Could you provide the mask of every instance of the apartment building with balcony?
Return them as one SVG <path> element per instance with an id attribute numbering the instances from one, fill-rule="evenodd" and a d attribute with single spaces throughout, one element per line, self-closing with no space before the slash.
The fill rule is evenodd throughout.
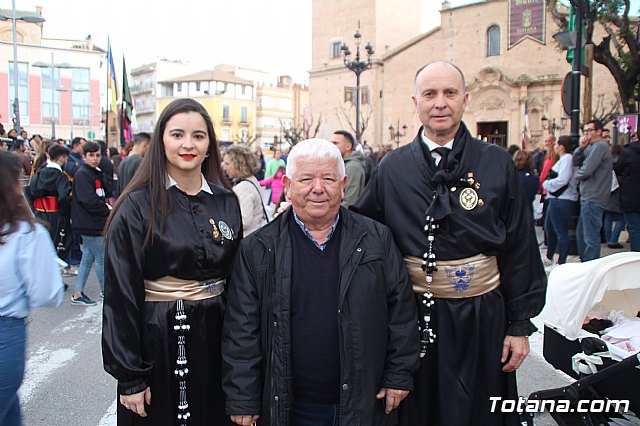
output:
<path id="1" fill-rule="evenodd" d="M 268 85 L 257 85 L 256 92 L 257 107 L 256 108 L 257 120 L 256 124 L 257 142 L 261 147 L 270 147 L 272 143 L 277 143 L 282 137 L 284 130 L 291 128 L 294 124 L 294 99 L 291 82 L 289 77 L 281 77 L 276 86 Z"/>
<path id="2" fill-rule="evenodd" d="M 159 59 L 158 61 L 137 67 L 131 70 L 130 88 L 134 104 L 137 126 L 136 131 L 152 133 L 154 127 L 159 114 L 157 102 L 157 96 L 160 92 L 160 82 L 174 77 L 182 76 L 193 73 L 199 70 L 188 62 L 163 59 Z"/>
<path id="3" fill-rule="evenodd" d="M 159 82 L 160 90 L 157 96 L 158 115 L 173 99 L 189 97 L 199 101 L 209 113 L 213 121 L 218 140 L 225 145 L 236 141 L 252 139 L 256 133 L 256 107 L 254 85 L 252 81 L 240 78 L 233 73 L 216 70 L 206 70 L 191 74 L 167 79 Z"/>
<path id="4" fill-rule="evenodd" d="M 199 70 L 187 62 L 163 60 L 131 69 L 131 89 L 136 113 L 137 131 L 151 132 L 160 113 L 168 103 L 177 98 L 190 97 L 199 100 L 211 114 L 218 139 L 226 144 L 234 142 L 250 142 L 265 147 L 271 147 L 275 137 L 281 139 L 283 132 L 283 126 L 301 128 L 312 125 L 314 118 L 309 115 L 309 86 L 296 84 L 287 76 L 279 77 L 264 71 L 231 64 L 220 64 L 212 70 Z"/>
<path id="5" fill-rule="evenodd" d="M 311 137 L 313 130 L 314 119 L 310 114 L 310 99 L 308 86 L 293 83 L 290 76 L 280 76 L 276 85 L 258 84 L 256 88 L 256 112 L 257 118 L 256 125 L 257 143 L 264 148 L 271 148 L 274 143 L 279 147 L 287 143 L 283 138 L 287 130 L 294 129 L 294 133 L 306 132 L 302 137 Z"/>

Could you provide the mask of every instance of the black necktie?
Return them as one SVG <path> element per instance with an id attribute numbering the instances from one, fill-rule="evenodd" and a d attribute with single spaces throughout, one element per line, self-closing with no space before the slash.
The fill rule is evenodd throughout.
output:
<path id="1" fill-rule="evenodd" d="M 441 170 L 445 168 L 447 157 L 451 149 L 443 147 L 439 147 L 434 149 L 431 151 L 438 153 L 441 157 L 439 162 L 436 168 L 437 170 Z"/>

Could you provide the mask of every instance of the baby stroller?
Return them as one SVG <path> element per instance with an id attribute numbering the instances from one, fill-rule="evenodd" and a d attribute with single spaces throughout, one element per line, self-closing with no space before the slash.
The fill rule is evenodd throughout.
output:
<path id="1" fill-rule="evenodd" d="M 629 343 L 624 350 L 612 343 L 620 341 L 606 335 L 602 337 L 582 329 L 585 320 L 590 312 L 598 311 L 603 312 L 616 311 L 619 318 L 623 313 L 628 319 L 629 330 L 639 330 L 640 321 L 637 317 L 640 310 L 640 253 L 623 252 L 585 263 L 565 264 L 554 269 L 549 278 L 546 305 L 537 319 L 544 322 L 544 334 L 543 357 L 554 367 L 574 378 L 576 382 L 566 387 L 537 391 L 530 395 L 529 400 L 558 401 L 568 404 L 566 412 L 549 412 L 559 426 L 627 424 L 639 424 L 623 420 L 617 411 L 629 410 L 640 417 L 640 353 Z M 627 408 L 613 402 L 629 400 Z M 638 340 L 633 337 L 632 342 L 637 345 Z"/>

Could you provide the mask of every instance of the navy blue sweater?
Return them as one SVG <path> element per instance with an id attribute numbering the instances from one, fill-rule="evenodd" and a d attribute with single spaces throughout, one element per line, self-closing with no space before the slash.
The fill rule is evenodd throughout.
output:
<path id="1" fill-rule="evenodd" d="M 291 302 L 291 328 L 293 387 L 295 400 L 315 403 L 332 404 L 339 402 L 340 367 L 338 327 L 338 313 L 339 252 L 340 226 L 339 222 L 324 251 L 319 250 L 304 233 L 292 217 L 289 224 L 293 250 Z"/>

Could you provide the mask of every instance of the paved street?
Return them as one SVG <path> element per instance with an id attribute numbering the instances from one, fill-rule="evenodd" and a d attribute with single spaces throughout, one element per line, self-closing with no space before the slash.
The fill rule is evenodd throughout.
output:
<path id="1" fill-rule="evenodd" d="M 28 334 L 28 357 L 26 377 L 20 391 L 26 425 L 71 426 L 115 425 L 116 383 L 102 368 L 100 343 L 102 303 L 92 307 L 71 305 L 69 301 L 75 278 L 65 278 L 70 288 L 66 291 L 63 305 L 56 309 L 35 309 L 29 317 Z M 519 372 L 519 391 L 522 396 L 527 396 L 535 390 L 564 386 L 572 381 L 567 376 L 551 367 L 542 357 L 542 335 L 537 333 L 530 338 L 532 351 Z M 85 292 L 92 298 L 98 300 L 98 284 L 92 271 Z M 536 418 L 536 425 L 555 425 L 548 415 Z M 626 232 L 620 240 L 626 241 Z"/>
<path id="2" fill-rule="evenodd" d="M 90 307 L 71 305 L 70 299 L 75 278 L 66 278 L 65 282 L 71 287 L 65 292 L 64 303 L 57 309 L 40 308 L 33 311 L 28 320 L 28 349 L 26 375 L 20 391 L 26 425 L 72 426 L 107 425 L 115 425 L 115 415 L 110 418 L 106 415 L 110 410 L 115 411 L 115 401 L 116 389 L 115 382 L 102 368 L 102 361 L 100 345 L 102 304 Z M 97 299 L 99 287 L 93 271 L 86 287 L 86 292 L 92 299 Z"/>
<path id="3" fill-rule="evenodd" d="M 20 391 L 26 425 L 68 426 L 115 425 L 116 383 L 102 368 L 100 344 L 101 320 L 101 304 L 91 307 L 76 306 L 69 303 L 74 278 L 65 278 L 71 289 L 66 291 L 64 304 L 56 309 L 35 309 L 29 318 L 28 333 L 28 352 L 27 373 Z M 559 386 L 570 382 L 566 377 L 549 366 L 541 357 L 541 335 L 532 336 L 532 354 L 521 369 L 519 378 L 520 394 L 526 396 L 535 390 Z M 98 294 L 98 284 L 92 272 L 85 292 L 94 299 Z M 552 421 L 542 418 L 535 424 L 554 425 Z"/>

